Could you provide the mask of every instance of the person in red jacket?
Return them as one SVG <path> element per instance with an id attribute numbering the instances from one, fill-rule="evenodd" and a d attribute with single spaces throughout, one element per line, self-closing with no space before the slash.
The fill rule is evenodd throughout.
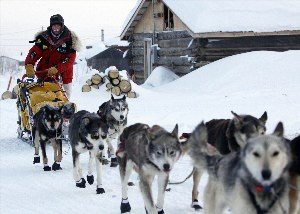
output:
<path id="1" fill-rule="evenodd" d="M 28 54 L 25 60 L 25 65 L 26 73 L 27 77 L 32 78 L 36 75 L 39 80 L 45 80 L 49 76 L 55 76 L 57 80 L 62 81 L 63 87 L 67 95 L 70 99 L 72 89 L 73 69 L 73 65 L 75 61 L 76 55 L 76 51 L 79 51 L 80 46 L 80 42 L 78 38 L 74 32 L 69 30 L 64 24 L 64 18 L 59 14 L 57 14 L 50 17 L 50 25 L 45 32 L 43 31 L 36 34 L 34 42 L 35 42 L 34 46 L 30 49 Z M 44 72 L 35 72 L 34 66 L 39 59 L 39 61 L 36 66 L 36 71 L 46 71 Z"/>

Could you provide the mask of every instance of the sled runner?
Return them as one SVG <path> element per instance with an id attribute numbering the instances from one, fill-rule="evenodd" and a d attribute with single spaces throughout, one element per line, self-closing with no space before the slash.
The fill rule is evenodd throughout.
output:
<path id="1" fill-rule="evenodd" d="M 62 113 L 64 120 L 62 127 L 62 134 L 56 137 L 68 142 L 68 134 L 69 118 L 75 113 L 76 109 L 76 105 L 70 102 L 61 85 L 54 77 L 48 77 L 46 81 L 40 81 L 36 82 L 31 78 L 27 78 L 25 74 L 22 78 L 22 80 L 18 79 L 17 101 L 18 117 L 18 126 L 17 133 L 19 138 L 33 146 L 32 137 L 32 126 L 34 125 L 34 121 L 33 117 L 43 106 L 48 105 L 56 107 L 62 107 Z"/>

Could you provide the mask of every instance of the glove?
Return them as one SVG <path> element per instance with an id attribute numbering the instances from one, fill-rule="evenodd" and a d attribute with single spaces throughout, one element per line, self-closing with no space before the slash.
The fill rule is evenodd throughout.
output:
<path id="1" fill-rule="evenodd" d="M 34 67 L 32 64 L 27 64 L 26 66 L 25 64 L 26 74 L 28 78 L 34 78 L 35 74 Z"/>
<path id="2" fill-rule="evenodd" d="M 53 67 L 50 67 L 48 70 L 48 76 L 55 76 L 56 75 L 58 71 L 57 68 Z"/>

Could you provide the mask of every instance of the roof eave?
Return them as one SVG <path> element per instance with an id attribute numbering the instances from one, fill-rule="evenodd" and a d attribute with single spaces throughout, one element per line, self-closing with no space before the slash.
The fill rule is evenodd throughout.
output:
<path id="1" fill-rule="evenodd" d="M 300 35 L 300 30 L 286 30 L 282 31 L 264 32 L 259 32 L 249 31 L 245 32 L 241 31 L 231 32 L 210 32 L 198 33 L 194 33 L 190 30 L 188 30 L 192 37 L 195 38 L 222 38 L 237 37 L 241 37 L 260 36 L 277 36 L 296 35 Z"/>
<path id="2" fill-rule="evenodd" d="M 123 40 L 127 33 L 129 28 L 130 28 L 136 17 L 138 13 L 142 7 L 145 1 L 146 0 L 142 0 L 139 5 L 135 11 L 133 15 L 130 19 L 126 26 L 123 30 L 120 36 L 120 39 Z"/>

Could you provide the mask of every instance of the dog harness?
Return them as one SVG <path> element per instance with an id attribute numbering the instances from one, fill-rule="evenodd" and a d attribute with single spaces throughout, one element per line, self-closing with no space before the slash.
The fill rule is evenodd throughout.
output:
<path id="1" fill-rule="evenodd" d="M 43 127 L 45 130 L 47 134 L 49 134 L 50 137 L 48 138 L 51 138 L 55 136 L 55 138 L 57 138 L 59 134 L 60 133 L 57 133 L 62 131 L 58 131 L 62 126 L 62 120 L 60 123 L 58 127 L 58 129 L 49 129 L 49 128 L 46 123 L 45 120 L 46 122 L 46 117 L 44 114 L 42 117 L 42 120 L 43 118 L 42 123 Z"/>
<path id="2" fill-rule="evenodd" d="M 79 132 L 79 137 L 82 143 L 83 143 L 86 145 L 82 148 L 85 148 L 89 150 L 92 150 L 93 149 L 93 145 L 91 145 L 91 144 L 81 132 Z"/>
<path id="3" fill-rule="evenodd" d="M 245 186 L 250 199 L 256 210 L 257 214 L 264 214 L 268 213 L 282 193 L 286 184 L 285 184 L 283 179 L 279 179 L 276 181 L 268 186 L 264 186 L 258 183 L 253 187 L 255 187 L 255 191 L 251 190 L 249 186 L 242 180 L 243 185 Z M 262 208 L 258 203 L 256 199 L 255 194 L 261 195 L 263 197 L 270 197 L 272 198 L 271 202 L 268 206 L 267 208 Z M 284 211 L 283 209 L 283 213 L 287 213 Z"/>
<path id="4" fill-rule="evenodd" d="M 126 125 L 126 121 L 127 123 L 126 119 L 122 121 L 117 121 L 116 119 L 112 118 L 108 121 L 108 124 L 110 129 L 114 129 L 116 131 L 108 136 L 110 137 L 115 134 L 118 133 L 119 129 L 119 126 L 122 125 Z"/>
<path id="5" fill-rule="evenodd" d="M 161 171 L 157 165 L 152 162 L 149 158 L 146 158 L 146 161 L 155 168 L 159 171 Z"/>

